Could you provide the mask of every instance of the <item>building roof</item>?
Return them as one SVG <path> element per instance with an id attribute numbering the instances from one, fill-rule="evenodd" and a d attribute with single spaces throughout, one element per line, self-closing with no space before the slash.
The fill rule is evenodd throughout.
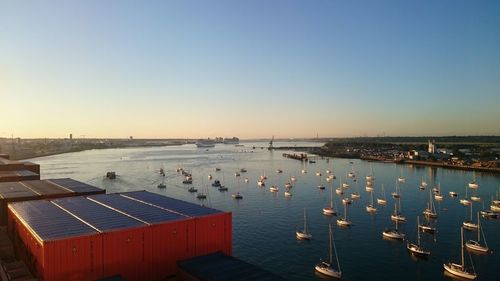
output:
<path id="1" fill-rule="evenodd" d="M 82 222 L 67 212 L 48 201 L 44 200 L 35 200 L 31 201 L 26 201 L 9 204 L 9 208 L 40 238 L 42 242 L 47 241 L 61 239 L 69 237 L 90 235 L 98 233 L 96 230 Z"/>
<path id="2" fill-rule="evenodd" d="M 180 220 L 185 219 L 188 217 L 172 212 L 147 204 L 121 196 L 118 194 L 102 194 L 98 195 L 89 196 L 88 198 L 93 201 L 98 202 L 107 206 L 115 210 L 123 213 L 138 219 L 146 223 L 151 224 L 163 223 L 169 221 Z"/>
<path id="3" fill-rule="evenodd" d="M 135 191 L 131 192 L 120 193 L 122 196 L 140 201 L 149 204 L 156 206 L 160 208 L 191 217 L 196 217 L 221 213 L 221 211 L 214 209 L 198 205 L 184 201 L 176 199 L 145 191 Z"/>
<path id="4" fill-rule="evenodd" d="M 61 208 L 95 228 L 101 232 L 118 230 L 120 229 L 145 226 L 145 224 L 136 219 L 130 217 L 100 204 L 90 200 L 85 197 L 77 196 L 79 197 L 70 197 L 53 200 L 51 201 Z"/>

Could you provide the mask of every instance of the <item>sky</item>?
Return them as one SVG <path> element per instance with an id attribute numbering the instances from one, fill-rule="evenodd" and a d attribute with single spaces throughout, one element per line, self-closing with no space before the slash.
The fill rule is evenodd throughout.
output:
<path id="1" fill-rule="evenodd" d="M 123 0 L 51 1 L 0 1 L 0 137 L 67 137 L 71 132 L 74 137 L 121 138 L 202 138 L 218 136 L 248 138 L 352 137 L 384 135 L 393 136 L 500 135 L 500 1 L 422 0 L 415 1 L 259 0 L 198 0 L 128 1 Z"/>

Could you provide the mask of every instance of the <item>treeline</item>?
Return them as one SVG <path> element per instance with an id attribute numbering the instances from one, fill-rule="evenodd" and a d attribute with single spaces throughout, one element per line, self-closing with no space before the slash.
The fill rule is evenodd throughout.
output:
<path id="1" fill-rule="evenodd" d="M 409 137 L 410 136 L 395 136 L 393 137 L 365 137 L 343 138 L 339 138 L 331 139 L 330 142 L 351 143 L 372 143 L 370 144 L 379 143 L 427 143 L 428 140 L 435 140 L 436 143 L 445 143 L 468 144 L 500 144 L 500 136 L 437 136 L 439 137 L 433 136 Z"/>

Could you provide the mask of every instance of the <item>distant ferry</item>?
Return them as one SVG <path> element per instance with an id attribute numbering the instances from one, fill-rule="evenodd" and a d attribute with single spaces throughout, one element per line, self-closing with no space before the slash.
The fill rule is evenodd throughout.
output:
<path id="1" fill-rule="evenodd" d="M 239 144 L 239 138 L 235 137 L 231 138 L 225 138 L 223 141 L 224 144 Z"/>
<path id="2" fill-rule="evenodd" d="M 211 139 L 198 139 L 196 143 L 196 146 L 199 147 L 207 148 L 210 147 L 215 147 L 215 141 Z"/>

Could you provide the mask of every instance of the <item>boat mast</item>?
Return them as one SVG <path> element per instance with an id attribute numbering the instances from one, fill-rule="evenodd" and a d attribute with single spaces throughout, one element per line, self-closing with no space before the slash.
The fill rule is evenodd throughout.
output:
<path id="1" fill-rule="evenodd" d="M 419 216 L 417 216 L 417 242 L 420 249 L 420 239 L 419 224 Z"/>
<path id="2" fill-rule="evenodd" d="M 332 182 L 330 196 L 330 207 L 333 211 L 333 187 L 334 183 L 333 185 L 333 179 Z"/>
<path id="3" fill-rule="evenodd" d="M 461 262 L 462 270 L 465 271 L 464 256 L 464 250 L 463 233 L 463 227 L 461 227 Z"/>
<path id="4" fill-rule="evenodd" d="M 331 249 L 332 245 L 333 245 L 333 249 L 335 253 L 335 257 L 337 262 L 338 267 L 338 271 L 341 272 L 340 263 L 338 257 L 338 255 L 336 249 L 335 242 L 333 240 L 333 234 L 331 226 L 331 224 L 329 224 L 330 234 L 330 242 L 331 240 L 330 249 L 330 266 L 332 262 Z"/>
<path id="5" fill-rule="evenodd" d="M 331 224 L 329 224 L 329 264 L 331 265 L 333 260 L 332 259 L 332 233 Z"/>
<path id="6" fill-rule="evenodd" d="M 308 233 L 307 230 L 307 219 L 306 214 L 306 210 L 304 207 L 304 233 L 308 234 L 306 233 Z"/>

